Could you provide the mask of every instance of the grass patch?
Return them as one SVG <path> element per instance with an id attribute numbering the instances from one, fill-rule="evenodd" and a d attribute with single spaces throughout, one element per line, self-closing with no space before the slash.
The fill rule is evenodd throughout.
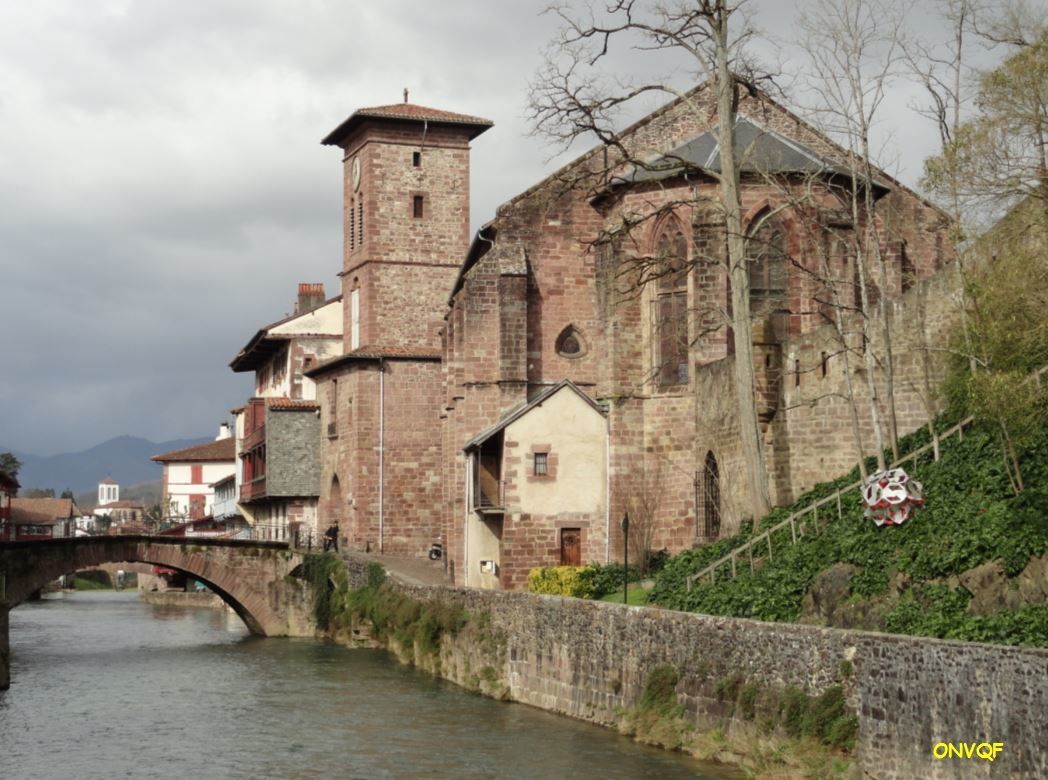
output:
<path id="1" fill-rule="evenodd" d="M 641 587 L 638 586 L 629 588 L 627 605 L 642 606 L 648 604 L 649 600 L 649 591 Z M 600 601 L 615 603 L 623 603 L 623 595 L 621 590 L 600 597 Z"/>
<path id="2" fill-rule="evenodd" d="M 683 718 L 684 709 L 677 701 L 676 688 L 679 678 L 678 669 L 667 663 L 655 665 L 650 672 L 638 707 L 626 714 L 622 728 L 640 741 L 672 750 L 678 750 L 683 746 L 685 739 L 693 729 Z"/>
<path id="3" fill-rule="evenodd" d="M 73 582 L 73 589 L 80 591 L 91 591 L 114 590 L 110 584 L 91 579 L 76 577 Z"/>

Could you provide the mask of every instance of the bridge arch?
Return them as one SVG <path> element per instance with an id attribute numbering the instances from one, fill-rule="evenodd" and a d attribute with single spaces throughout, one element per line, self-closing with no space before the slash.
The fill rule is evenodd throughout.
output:
<path id="1" fill-rule="evenodd" d="M 242 619 L 251 633 L 266 636 L 286 636 L 292 633 L 288 613 L 295 595 L 301 595 L 303 586 L 293 587 L 286 578 L 301 561 L 301 555 L 290 550 L 286 543 L 148 536 L 106 536 L 0 544 L 0 572 L 5 573 L 8 608 L 14 608 L 48 583 L 67 573 L 107 563 L 138 562 L 167 567 L 182 572 L 204 583 L 223 599 Z"/>

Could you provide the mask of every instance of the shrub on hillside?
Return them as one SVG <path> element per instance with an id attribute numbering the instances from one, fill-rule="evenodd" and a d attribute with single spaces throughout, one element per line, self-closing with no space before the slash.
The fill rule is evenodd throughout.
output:
<path id="1" fill-rule="evenodd" d="M 580 598 L 594 598 L 594 591 L 592 581 L 592 567 L 562 566 L 539 567 L 530 571 L 528 577 L 528 592 L 549 595 L 570 596 Z"/>

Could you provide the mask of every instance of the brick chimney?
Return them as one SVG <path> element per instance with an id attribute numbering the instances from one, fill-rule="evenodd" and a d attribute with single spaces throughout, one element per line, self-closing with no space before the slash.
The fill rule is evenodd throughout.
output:
<path id="1" fill-rule="evenodd" d="M 298 294 L 295 311 L 299 314 L 307 312 L 320 306 L 325 300 L 324 284 L 320 283 L 300 283 L 298 286 Z"/>

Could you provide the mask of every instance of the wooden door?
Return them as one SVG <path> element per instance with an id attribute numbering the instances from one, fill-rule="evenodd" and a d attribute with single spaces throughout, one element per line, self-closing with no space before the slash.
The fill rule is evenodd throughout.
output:
<path id="1" fill-rule="evenodd" d="M 560 565 L 566 565 L 577 566 L 581 565 L 581 530 L 576 528 L 565 528 L 561 530 L 560 543 Z"/>

